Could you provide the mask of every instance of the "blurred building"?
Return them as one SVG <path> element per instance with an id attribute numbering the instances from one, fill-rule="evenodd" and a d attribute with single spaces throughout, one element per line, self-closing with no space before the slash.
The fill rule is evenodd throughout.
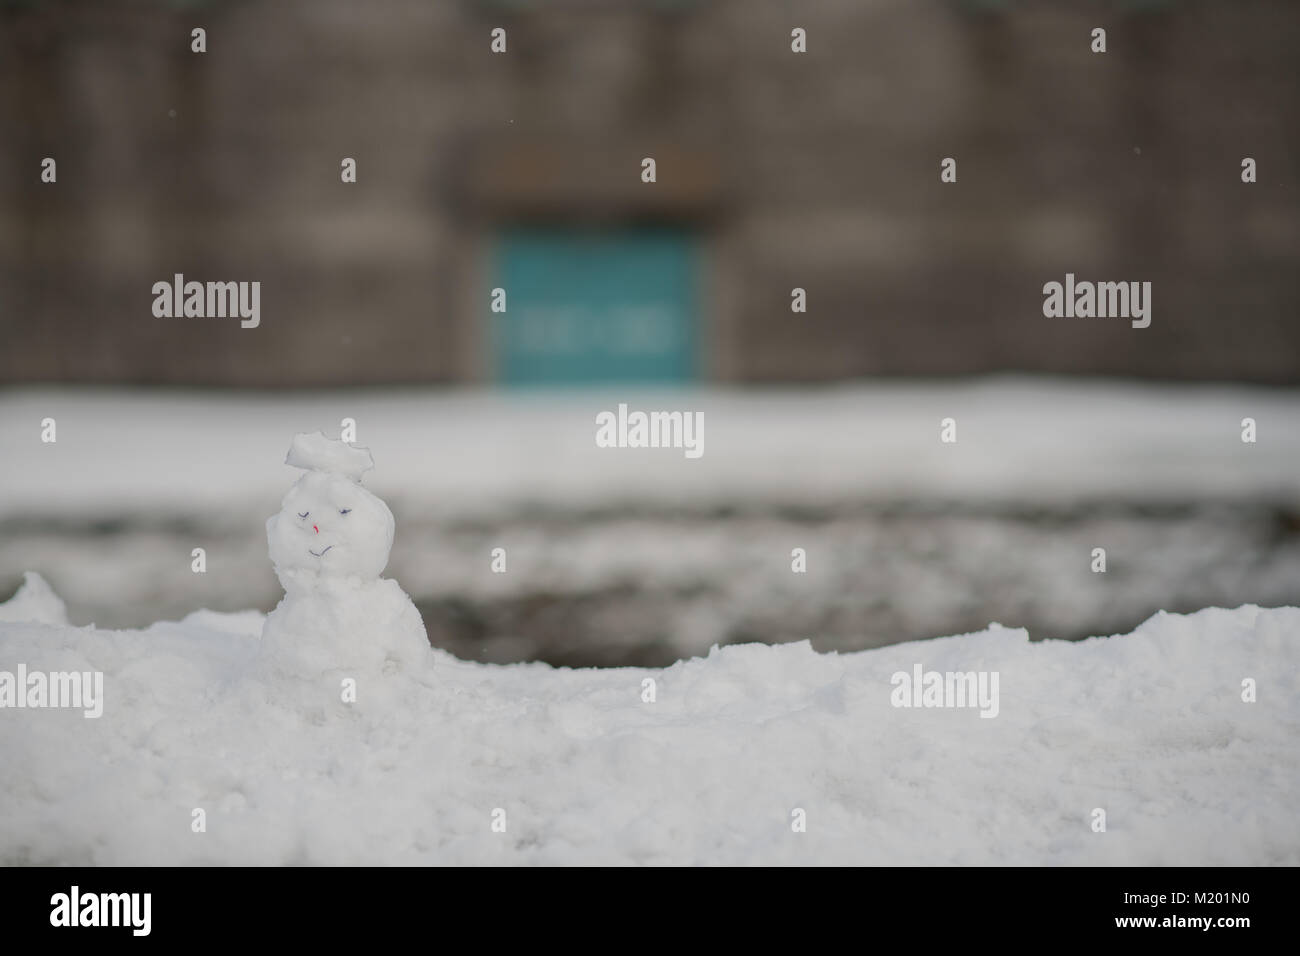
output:
<path id="1" fill-rule="evenodd" d="M 1292 0 L 1139 3 L 951 2 L 944 0 L 508 0 L 309 0 L 196 2 L 0 2 L 0 381 L 164 383 L 246 386 L 623 380 L 763 382 L 1017 370 L 1295 383 L 1300 380 L 1297 174 L 1300 170 L 1300 6 Z M 1082 278 L 1153 282 L 1153 325 L 1137 331 L 1121 320 L 1043 318 L 1041 286 L 1070 272 Z M 261 282 L 261 327 L 246 330 L 230 319 L 154 318 L 151 287 L 179 272 L 188 279 Z M 942 158 L 957 159 L 958 182 L 940 183 Z M 57 159 L 57 184 L 40 182 L 42 158 Z M 1091 29 L 1106 28 L 1108 53 L 1091 53 Z M 1241 182 L 1242 158 L 1257 160 L 1258 183 Z M 340 182 L 343 158 L 356 159 L 357 183 Z M 206 30 L 207 53 L 191 53 L 192 28 Z M 806 30 L 807 53 L 791 52 L 793 28 Z M 791 311 L 792 289 L 806 290 L 807 312 Z M 491 51 L 492 29 L 505 29 L 506 53 Z M 505 313 L 491 312 L 493 288 L 506 290 Z M 656 182 L 642 182 L 643 159 L 655 159 Z"/>

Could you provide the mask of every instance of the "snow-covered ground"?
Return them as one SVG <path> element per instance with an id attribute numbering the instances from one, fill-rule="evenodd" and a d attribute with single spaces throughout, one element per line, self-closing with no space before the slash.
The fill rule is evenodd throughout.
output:
<path id="1" fill-rule="evenodd" d="M 299 395 L 25 388 L 0 394 L 0 514 L 109 520 L 125 513 L 244 516 L 276 500 L 290 471 L 283 463 L 286 436 L 318 429 L 337 437 L 342 418 L 355 418 L 358 442 L 372 449 L 378 466 L 366 483 L 407 517 L 497 515 L 508 509 L 587 511 L 611 508 L 802 505 L 906 499 L 1044 503 L 1096 498 L 1208 500 L 1246 496 L 1300 503 L 1300 391 L 1233 386 L 1143 385 L 1123 382 L 997 378 L 965 382 L 889 383 L 803 390 L 554 392 L 362 391 Z M 703 456 L 688 460 L 681 450 L 597 448 L 595 415 L 622 402 L 635 408 L 704 412 Z M 1258 442 L 1241 442 L 1241 420 L 1249 416 L 1258 422 Z M 940 443 L 940 421 L 956 419 L 956 443 Z M 43 419 L 57 422 L 57 443 L 41 442 Z"/>
<path id="2" fill-rule="evenodd" d="M 1094 623 L 1142 607 L 1295 600 L 1300 462 L 1300 393 L 1251 389 L 1005 380 L 954 384 L 885 385 L 802 392 L 616 394 L 344 393 L 318 397 L 34 390 L 0 393 L 0 579 L 34 567 L 75 586 L 80 604 L 124 614 L 163 604 L 182 619 L 129 630 L 73 626 L 61 600 L 37 578 L 0 610 L 0 701 L 7 673 L 102 672 L 102 717 L 76 709 L 0 708 L 0 863 L 868 863 L 1299 864 L 1300 609 L 1247 606 L 1154 616 L 1130 634 L 1065 644 L 1010 627 L 842 654 L 813 651 L 935 634 L 929 614 L 1023 622 L 1033 609 Z M 470 662 L 431 648 L 426 664 L 356 673 L 356 702 L 343 703 L 338 675 L 284 674 L 265 665 L 262 612 L 214 613 L 278 600 L 262 526 L 298 473 L 282 464 L 289 435 L 319 428 L 333 435 L 348 416 L 377 461 L 365 484 L 392 504 L 398 530 L 391 574 L 416 598 L 435 642 L 450 617 L 474 616 L 461 656 L 548 630 L 591 648 L 639 640 L 698 657 L 662 669 L 572 669 Z M 672 450 L 597 449 L 594 415 L 619 403 L 705 412 L 703 459 Z M 997 717 L 977 708 L 895 708 L 893 675 L 914 670 L 998 674 Z M 1112 554 L 1107 575 L 1090 572 L 1089 549 L 1104 542 Z M 750 633 L 794 643 L 706 648 Z M 809 548 L 808 575 L 789 573 L 792 546 Z M 508 548 L 510 573 L 491 574 L 487 551 Z M 939 421 L 957 419 L 958 444 L 939 443 Z M 190 548 L 207 546 L 208 572 L 192 574 Z M 1258 421 L 1259 442 L 1240 442 L 1243 417 Z M 43 418 L 57 420 L 57 443 L 40 442 Z"/>
<path id="3" fill-rule="evenodd" d="M 357 703 L 343 704 L 338 683 L 307 675 L 286 679 L 262 668 L 256 655 L 263 615 L 200 613 L 135 632 L 68 627 L 54 595 L 35 581 L 0 613 L 0 670 L 103 672 L 102 717 L 71 709 L 0 709 L 0 864 L 419 863 L 1300 864 L 1300 748 L 1300 608 L 1205 610 L 1189 616 L 1157 615 L 1131 634 L 1076 643 L 1030 642 L 1025 631 L 994 626 L 980 633 L 839 655 L 814 653 L 807 643 L 733 646 L 663 669 L 568 670 L 537 664 L 483 665 L 430 650 L 429 666 L 357 675 Z M 979 708 L 896 708 L 893 675 L 921 671 L 998 673 L 996 717 L 981 718 Z M 1243 702 L 1245 679 L 1255 681 L 1257 702 Z M 206 832 L 193 832 L 196 809 L 205 811 Z M 1105 811 L 1105 832 L 1095 832 L 1096 810 Z"/>
<path id="4" fill-rule="evenodd" d="M 966 382 L 886 383 L 814 389 L 633 393 L 358 391 L 315 395 L 129 390 L 23 389 L 0 393 L 0 593 L 15 587 L 26 569 L 41 570 L 68 602 L 73 623 L 134 628 L 196 610 L 271 609 L 280 592 L 267 560 L 264 524 L 295 472 L 282 464 L 288 435 L 318 428 L 335 435 L 349 416 L 377 460 L 365 483 L 393 505 L 398 531 L 389 571 L 416 600 L 435 643 L 469 659 L 502 662 L 539 657 L 558 663 L 660 664 L 736 641 L 812 639 L 815 648 L 846 650 L 975 629 L 994 619 L 1031 628 L 1037 638 L 1129 631 L 1157 609 L 1300 604 L 1300 392 L 1236 387 L 1005 378 Z M 623 402 L 639 407 L 705 411 L 704 456 L 693 461 L 677 450 L 600 449 L 594 443 L 596 413 Z M 508 551 L 509 573 L 491 573 L 488 556 L 498 546 Z M 940 418 L 956 418 L 957 444 L 939 443 Z M 789 572 L 793 547 L 807 550 L 808 574 Z M 1092 573 L 1091 552 L 1107 547 L 1108 573 Z M 1255 418 L 1259 442 L 1241 443 L 1240 422 Z M 41 443 L 41 421 L 57 421 L 58 442 Z M 190 570 L 194 547 L 206 550 L 207 573 Z"/>

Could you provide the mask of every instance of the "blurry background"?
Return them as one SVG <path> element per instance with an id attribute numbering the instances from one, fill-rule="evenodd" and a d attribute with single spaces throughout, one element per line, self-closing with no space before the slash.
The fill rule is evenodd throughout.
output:
<path id="1" fill-rule="evenodd" d="M 30 569 L 45 573 L 79 622 L 132 627 L 201 607 L 269 609 L 278 597 L 261 527 L 296 473 L 281 465 L 290 434 L 355 420 L 378 465 L 368 483 L 394 507 L 399 534 L 390 571 L 418 601 L 434 642 L 474 659 L 658 665 L 722 642 L 811 638 L 817 648 L 852 648 L 976 629 L 992 620 L 1067 639 L 1129 629 L 1156 610 L 1300 602 L 1300 238 L 1295 175 L 1300 171 L 1300 6 L 1289 0 L 1075 3 L 920 0 L 413 0 L 168 3 L 0 0 L 0 383 L 0 595 Z M 593 449 L 594 414 L 617 405 L 706 411 L 705 458 L 687 462 L 678 452 Z M 1069 272 L 1081 279 L 1153 282 L 1153 323 L 1042 317 L 1042 285 Z M 193 281 L 261 281 L 261 323 L 152 316 L 152 285 L 178 273 Z M 939 445 L 939 419 L 958 418 L 959 444 Z M 1259 445 L 1239 441 L 1244 416 L 1260 420 Z M 508 573 L 490 573 L 489 550 L 507 547 Z M 809 573 L 790 572 L 791 548 L 808 550 Z M 958 183 L 939 183 L 942 158 L 957 159 Z M 42 418 L 57 418 L 59 442 L 40 443 Z M 190 550 L 207 549 L 208 573 L 191 574 Z M 40 182 L 42 158 L 57 159 L 57 184 Z M 1258 183 L 1240 182 L 1244 156 L 1258 161 Z M 1108 548 L 1107 574 L 1088 569 L 1097 546 Z M 792 28 L 807 30 L 808 53 L 791 53 Z M 1108 53 L 1089 51 L 1096 26 L 1107 28 Z M 357 183 L 340 182 L 342 158 L 356 158 Z M 490 312 L 492 288 L 507 289 L 507 312 Z M 207 53 L 191 53 L 192 28 L 207 30 Z M 641 182 L 642 158 L 656 159 L 657 183 Z M 506 29 L 507 53 L 490 52 L 494 27 Z M 807 290 L 807 312 L 791 312 L 793 288 Z"/>

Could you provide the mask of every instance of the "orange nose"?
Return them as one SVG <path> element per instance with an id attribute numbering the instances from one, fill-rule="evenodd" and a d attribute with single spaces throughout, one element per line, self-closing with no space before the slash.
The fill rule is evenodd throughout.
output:
<path id="1" fill-rule="evenodd" d="M 319 529 L 317 525 L 313 525 L 313 528 L 316 533 L 319 533 Z"/>

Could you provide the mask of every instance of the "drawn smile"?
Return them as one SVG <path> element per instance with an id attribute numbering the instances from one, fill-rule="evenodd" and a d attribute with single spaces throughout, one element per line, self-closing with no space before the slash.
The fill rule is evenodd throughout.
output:
<path id="1" fill-rule="evenodd" d="M 309 549 L 309 553 L 319 558 L 333 548 L 333 545 L 330 545 L 318 553 Z"/>

